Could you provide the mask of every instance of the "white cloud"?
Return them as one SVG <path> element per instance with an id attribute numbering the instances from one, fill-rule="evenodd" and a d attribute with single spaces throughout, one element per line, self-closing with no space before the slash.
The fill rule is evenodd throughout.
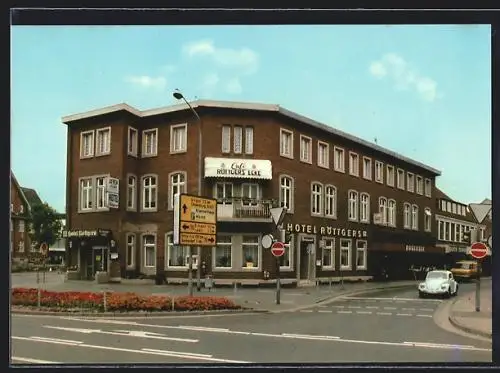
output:
<path id="1" fill-rule="evenodd" d="M 216 73 L 210 73 L 206 75 L 203 80 L 203 85 L 206 87 L 214 87 L 218 84 L 220 80 L 218 74 Z"/>
<path id="2" fill-rule="evenodd" d="M 165 87 L 167 82 L 165 77 L 160 76 L 156 77 L 147 76 L 146 74 L 142 76 L 129 76 L 125 78 L 125 81 L 131 84 L 145 88 L 151 88 L 159 90 L 163 90 Z"/>
<path id="3" fill-rule="evenodd" d="M 394 88 L 398 90 L 414 90 L 423 100 L 432 102 L 443 96 L 438 90 L 436 81 L 429 77 L 422 75 L 415 69 L 402 57 L 394 53 L 388 53 L 379 60 L 372 62 L 369 67 L 370 74 L 377 78 L 381 79 L 386 77 L 392 80 L 394 84 Z"/>
<path id="4" fill-rule="evenodd" d="M 240 94 L 242 91 L 242 87 L 240 82 L 238 78 L 232 78 L 234 79 L 230 79 L 226 85 L 226 90 L 228 93 L 235 94 Z"/>

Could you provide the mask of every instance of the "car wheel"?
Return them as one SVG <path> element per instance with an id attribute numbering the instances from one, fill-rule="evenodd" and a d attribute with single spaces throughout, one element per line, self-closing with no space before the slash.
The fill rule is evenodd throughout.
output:
<path id="1" fill-rule="evenodd" d="M 425 296 L 425 294 L 424 293 L 419 291 L 419 298 L 424 298 Z"/>
<path id="2" fill-rule="evenodd" d="M 457 284 L 455 292 L 454 291 L 453 296 L 457 296 L 458 295 L 458 291 L 459 287 L 458 284 Z"/>
<path id="3" fill-rule="evenodd" d="M 445 294 L 445 298 L 450 298 L 452 296 L 451 289 L 449 289 Z"/>

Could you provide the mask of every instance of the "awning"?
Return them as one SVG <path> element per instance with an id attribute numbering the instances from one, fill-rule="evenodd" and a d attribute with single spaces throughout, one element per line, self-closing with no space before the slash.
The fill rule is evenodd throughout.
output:
<path id="1" fill-rule="evenodd" d="M 255 179 L 272 180 L 272 166 L 271 161 L 267 160 L 242 159 L 226 158 L 221 158 L 205 157 L 205 177 L 235 178 L 248 179 Z"/>

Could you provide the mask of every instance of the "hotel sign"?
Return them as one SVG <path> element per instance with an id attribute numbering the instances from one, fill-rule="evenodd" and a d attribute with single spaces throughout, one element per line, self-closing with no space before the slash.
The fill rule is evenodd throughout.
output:
<path id="1" fill-rule="evenodd" d="M 272 180 L 272 166 L 270 160 L 239 159 L 219 158 L 207 157 L 205 160 L 205 177 L 237 178 L 258 179 Z"/>
<path id="2" fill-rule="evenodd" d="M 298 224 L 288 223 L 286 226 L 286 231 L 293 233 L 297 233 L 318 234 L 332 236 L 348 237 L 357 238 L 366 238 L 368 235 L 366 230 L 358 230 L 352 229 L 340 228 L 329 226 L 319 226 L 302 224 Z"/>

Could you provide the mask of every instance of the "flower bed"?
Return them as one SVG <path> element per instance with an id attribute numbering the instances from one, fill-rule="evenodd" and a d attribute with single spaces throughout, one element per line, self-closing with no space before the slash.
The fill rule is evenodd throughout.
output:
<path id="1" fill-rule="evenodd" d="M 142 311 L 148 312 L 163 311 L 197 311 L 220 310 L 228 310 L 241 309 L 241 307 L 230 300 L 222 297 L 209 297 L 181 296 L 177 297 L 140 295 L 133 293 L 112 293 L 108 292 L 106 295 L 106 311 L 113 312 L 119 312 Z M 63 311 L 79 309 L 86 309 L 90 311 L 104 311 L 104 293 L 82 292 L 57 292 L 41 290 L 40 301 L 40 307 L 43 309 Z M 11 304 L 15 306 L 33 307 L 37 307 L 38 303 L 38 290 L 34 288 L 16 288 L 12 290 Z"/>

